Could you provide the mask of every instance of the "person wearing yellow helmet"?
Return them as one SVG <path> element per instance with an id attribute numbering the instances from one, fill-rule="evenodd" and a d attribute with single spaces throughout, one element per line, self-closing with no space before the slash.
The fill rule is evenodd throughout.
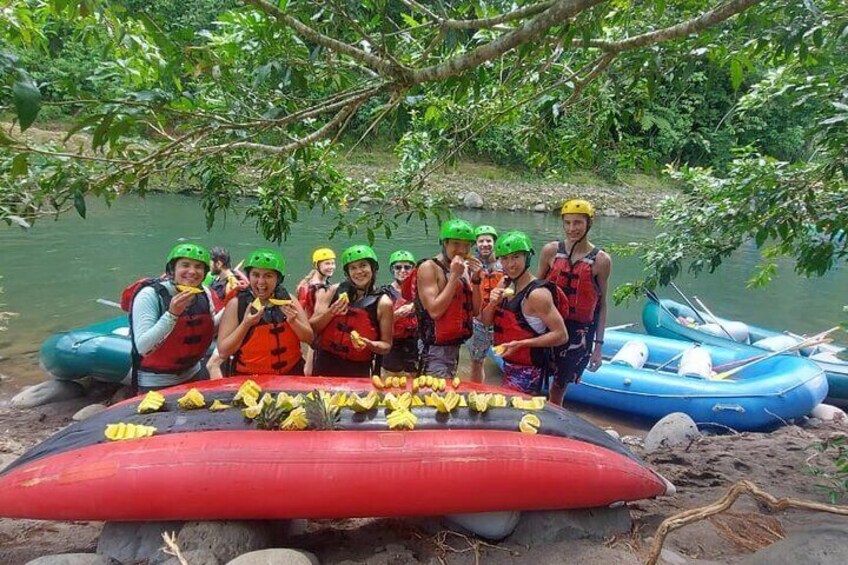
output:
<path id="1" fill-rule="evenodd" d="M 316 336 L 314 343 L 315 355 L 312 373 L 323 376 L 367 376 L 380 373 L 381 358 L 391 350 L 393 338 L 393 320 L 392 301 L 382 290 L 375 287 L 379 265 L 376 254 L 372 248 L 366 245 L 353 245 L 344 251 L 340 259 L 347 280 L 331 286 L 317 298 L 314 315 L 309 319 Z"/>
<path id="2" fill-rule="evenodd" d="M 594 207 L 587 200 L 573 199 L 563 203 L 561 211 L 564 239 L 546 244 L 542 250 L 537 278 L 553 281 L 563 292 L 568 299 L 569 307 L 565 320 L 569 342 L 558 350 L 556 356 L 557 371 L 550 387 L 550 402 L 561 405 L 568 383 L 579 382 L 584 370 L 596 371 L 602 364 L 602 348 L 607 312 L 607 300 L 608 284 L 612 266 L 611 258 L 606 252 L 592 244 L 587 237 L 595 216 Z"/>
<path id="3" fill-rule="evenodd" d="M 298 284 L 296 290 L 297 298 L 309 318 L 314 314 L 315 306 L 318 296 L 324 293 L 330 285 L 330 279 L 336 271 L 336 254 L 331 248 L 327 247 L 316 248 L 312 255 L 312 268 Z M 314 360 L 314 350 L 309 346 L 306 353 L 305 376 L 311 376 Z"/>
<path id="4" fill-rule="evenodd" d="M 439 235 L 441 251 L 436 257 L 423 261 L 417 269 L 414 294 L 422 343 L 421 362 L 420 370 L 425 374 L 442 377 L 452 377 L 456 375 L 461 345 L 474 334 L 472 320 L 475 315 L 472 286 L 469 280 L 477 275 L 482 265 L 479 259 L 470 255 L 471 246 L 475 241 L 474 229 L 467 221 L 453 217 L 442 224 Z"/>

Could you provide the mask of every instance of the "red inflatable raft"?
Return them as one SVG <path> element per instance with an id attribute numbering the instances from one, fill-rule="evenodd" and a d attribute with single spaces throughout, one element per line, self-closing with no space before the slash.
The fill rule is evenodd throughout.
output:
<path id="1" fill-rule="evenodd" d="M 189 520 L 408 516 L 491 511 L 597 507 L 662 495 L 670 485 L 599 428 L 560 408 L 549 405 L 533 412 L 541 423 L 537 435 L 519 432 L 519 421 L 530 412 L 510 406 L 479 412 L 463 406 L 444 414 L 427 405 L 408 409 L 419 418 L 413 430 L 389 430 L 383 405 L 363 413 L 343 408 L 335 430 L 327 431 L 261 430 L 236 407 L 213 413 L 209 409 L 183 410 L 175 401 L 191 387 L 183 386 L 165 390 L 166 405 L 156 413 L 138 414 L 141 397 L 125 401 L 85 421 L 70 426 L 22 456 L 0 473 L 0 513 L 3 517 L 74 520 Z M 374 389 L 368 380 L 269 376 L 253 379 L 266 392 L 307 393 L 314 390 L 366 393 Z M 215 399 L 230 403 L 244 379 L 226 379 L 193 385 L 203 393 L 208 407 Z M 107 425 L 119 422 L 155 426 L 154 436 L 111 442 L 103 435 Z M 459 392 L 515 394 L 500 388 L 462 383 Z"/>

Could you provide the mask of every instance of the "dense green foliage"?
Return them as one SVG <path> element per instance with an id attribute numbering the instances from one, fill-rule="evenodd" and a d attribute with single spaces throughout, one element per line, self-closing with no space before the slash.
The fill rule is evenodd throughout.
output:
<path id="1" fill-rule="evenodd" d="M 624 295 L 666 282 L 684 270 L 712 270 L 734 249 L 749 239 L 767 250 L 759 281 L 766 280 L 780 254 L 797 258 L 800 273 L 820 273 L 845 257 L 846 107 L 846 15 L 840 0 L 646 0 L 562 0 L 419 2 L 412 0 L 193 0 L 189 1 L 5 0 L 0 15 L 0 104 L 25 130 L 39 119 L 67 116 L 74 122 L 70 132 L 86 133 L 84 148 L 38 143 L 10 128 L 0 135 L 0 220 L 25 226 L 42 215 L 73 209 L 84 216 L 87 198 L 146 191 L 154 184 L 199 189 L 210 224 L 246 195 L 258 195 L 246 212 L 270 241 L 285 238 L 303 205 L 336 214 L 337 229 L 389 236 L 411 213 L 425 217 L 440 204 L 420 189 L 430 173 L 466 153 L 553 176 L 577 168 L 592 168 L 614 178 L 621 170 L 657 171 L 669 165 L 685 186 L 682 196 L 665 204 L 661 223 L 666 232 L 644 251 L 646 278 L 624 289 Z M 339 151 L 375 137 L 396 141 L 399 169 L 380 182 L 355 183 L 335 169 Z M 364 195 L 381 205 L 359 206 Z"/>

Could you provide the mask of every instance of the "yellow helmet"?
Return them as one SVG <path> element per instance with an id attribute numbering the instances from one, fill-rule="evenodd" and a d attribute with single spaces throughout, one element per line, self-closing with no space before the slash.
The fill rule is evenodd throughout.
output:
<path id="1" fill-rule="evenodd" d="M 595 212 L 591 203 L 582 199 L 571 199 L 564 203 L 561 209 L 561 215 L 570 214 L 586 214 L 591 220 L 594 216 Z"/>
<path id="2" fill-rule="evenodd" d="M 312 261 L 313 265 L 317 265 L 319 262 L 336 258 L 336 256 L 332 249 L 328 248 L 319 248 L 314 251 L 312 257 Z"/>

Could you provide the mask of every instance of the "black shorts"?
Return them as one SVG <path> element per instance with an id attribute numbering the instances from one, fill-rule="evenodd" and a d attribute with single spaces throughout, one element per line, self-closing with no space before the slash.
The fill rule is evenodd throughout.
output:
<path id="1" fill-rule="evenodd" d="M 384 370 L 392 372 L 417 374 L 418 368 L 418 360 L 419 354 L 417 337 L 407 339 L 395 340 L 389 353 L 383 357 L 382 366 Z"/>
<path id="2" fill-rule="evenodd" d="M 565 324 L 569 339 L 568 343 L 554 349 L 555 364 L 556 368 L 554 380 L 557 386 L 564 387 L 570 383 L 579 383 L 582 376 L 590 360 L 593 350 L 595 331 L 595 325 L 576 322 L 566 320 Z"/>

